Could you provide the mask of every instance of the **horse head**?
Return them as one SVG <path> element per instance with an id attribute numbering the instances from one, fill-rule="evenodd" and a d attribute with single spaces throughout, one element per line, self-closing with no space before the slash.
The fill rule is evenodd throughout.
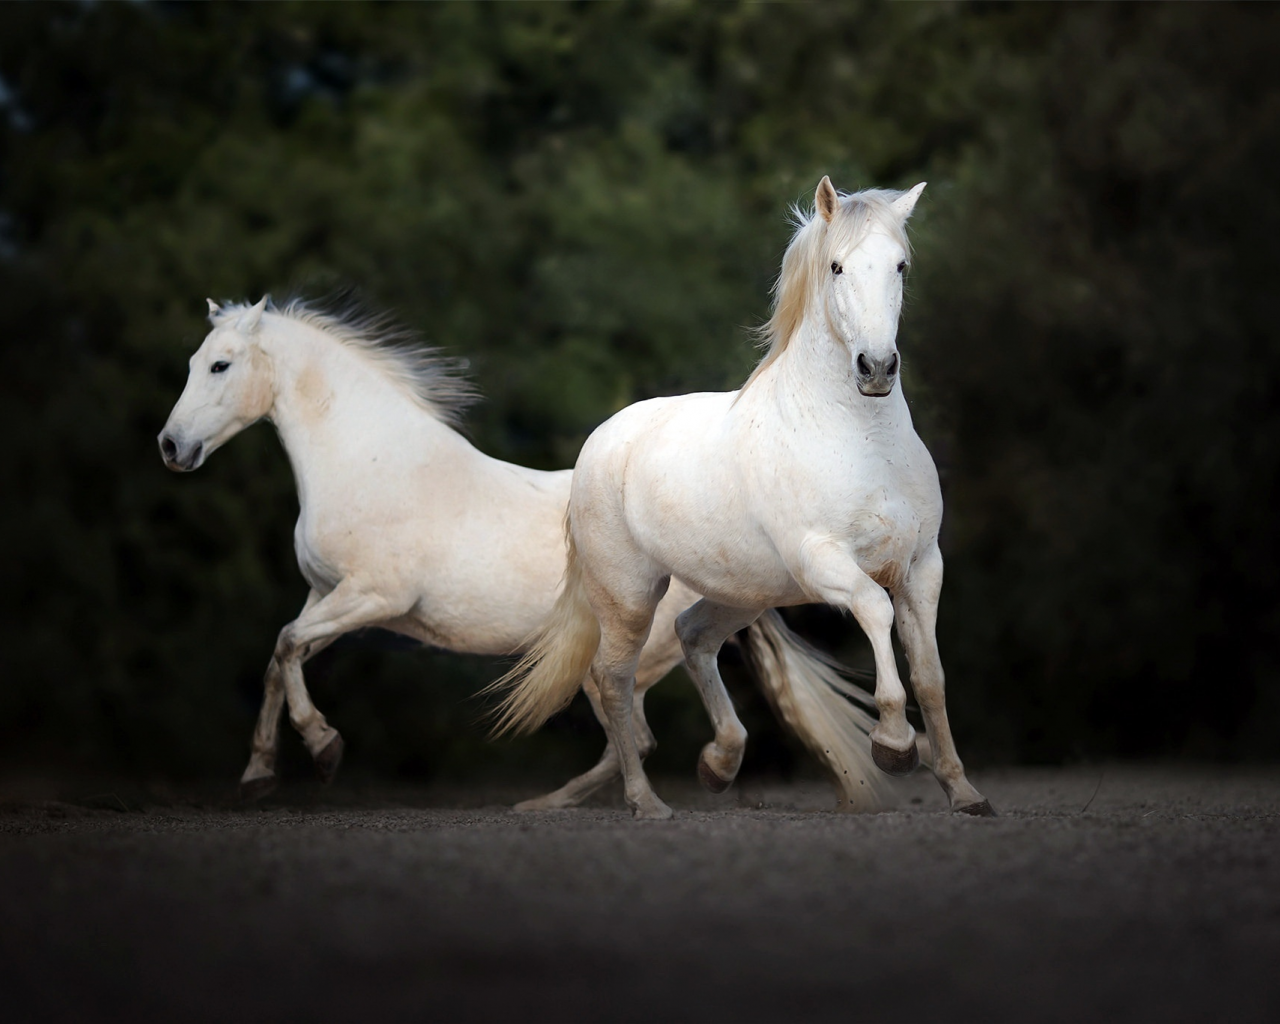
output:
<path id="1" fill-rule="evenodd" d="M 209 315 L 213 328 L 189 362 L 189 378 L 158 439 L 162 457 L 168 469 L 183 472 L 197 469 L 211 453 L 236 434 L 269 413 L 275 396 L 270 361 L 258 343 L 262 315 L 269 301 L 267 297 L 250 307 L 221 309 L 209 299 Z"/>
<path id="2" fill-rule="evenodd" d="M 839 197 L 827 176 L 818 185 L 814 208 L 826 224 L 825 267 L 820 269 L 826 319 L 832 335 L 847 347 L 852 365 L 852 375 L 858 391 L 865 397 L 880 398 L 890 395 L 901 367 L 895 340 L 903 296 L 904 275 L 911 259 L 904 226 L 925 186 L 924 182 L 901 194 L 877 190 Z"/>

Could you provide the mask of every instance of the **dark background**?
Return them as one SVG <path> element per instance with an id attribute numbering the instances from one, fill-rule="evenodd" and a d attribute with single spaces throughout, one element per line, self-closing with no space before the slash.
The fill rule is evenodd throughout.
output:
<path id="1" fill-rule="evenodd" d="M 1142 757 L 1273 761 L 1279 724 L 1274 512 L 1280 437 L 1276 402 L 1280 9 L 1274 5 L 662 4 L 30 4 L 0 5 L 0 288 L 3 592 L 0 769 L 234 781 L 242 767 L 273 639 L 306 595 L 290 547 L 296 502 L 287 463 L 269 426 L 255 426 L 189 478 L 164 472 L 153 440 L 185 382 L 187 358 L 205 334 L 204 301 L 354 290 L 469 364 L 486 400 L 469 414 L 468 434 L 490 454 L 546 469 L 570 465 L 589 430 L 621 406 L 652 395 L 737 387 L 756 360 L 747 328 L 764 319 L 793 201 L 808 202 L 823 172 L 842 189 L 930 183 L 911 223 L 916 253 L 899 341 L 916 423 L 943 471 L 947 576 L 939 626 L 955 733 L 970 765 Z M 503 663 L 423 651 L 376 634 L 340 644 L 308 667 L 314 697 L 348 741 L 348 772 L 461 781 L 494 773 L 562 774 L 592 762 L 603 737 L 581 706 L 532 739 L 487 745 L 472 695 Z M 690 686 L 672 678 L 651 696 L 660 767 L 688 772 L 709 728 Z M 789 773 L 806 764 L 732 663 L 725 666 L 753 737 L 746 769 Z M 802 610 L 791 621 L 853 665 L 871 664 L 856 626 L 825 610 Z M 290 735 L 285 766 L 306 767 Z"/>

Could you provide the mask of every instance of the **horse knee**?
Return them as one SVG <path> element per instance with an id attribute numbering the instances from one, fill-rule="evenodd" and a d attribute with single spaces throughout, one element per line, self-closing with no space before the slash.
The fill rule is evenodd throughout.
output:
<path id="1" fill-rule="evenodd" d="M 851 609 L 863 630 L 870 636 L 889 633 L 894 625 L 895 614 L 892 602 L 884 590 L 873 583 L 871 586 L 854 592 L 850 601 Z"/>
<path id="2" fill-rule="evenodd" d="M 273 660 L 277 667 L 283 668 L 284 664 L 293 659 L 297 653 L 297 646 L 291 624 L 280 631 L 273 654 Z"/>

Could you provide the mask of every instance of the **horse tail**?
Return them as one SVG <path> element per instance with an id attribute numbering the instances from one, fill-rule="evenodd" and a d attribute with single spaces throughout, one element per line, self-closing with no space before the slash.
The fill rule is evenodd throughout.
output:
<path id="1" fill-rule="evenodd" d="M 582 686 L 600 642 L 600 626 L 586 596 L 582 567 L 571 533 L 567 536 L 568 556 L 564 587 L 545 622 L 529 640 L 525 652 L 515 666 L 485 691 L 506 692 L 494 712 L 493 737 L 510 732 L 523 734 L 535 731 L 557 712 L 568 705 Z"/>
<path id="2" fill-rule="evenodd" d="M 873 763 L 869 733 L 878 720 L 865 709 L 875 707 L 873 695 L 843 677 L 840 664 L 792 633 L 776 610 L 765 611 L 747 630 L 744 647 L 747 660 L 769 702 L 780 717 L 832 773 L 841 791 L 837 809 L 856 812 L 874 812 L 892 805 L 891 785 Z"/>

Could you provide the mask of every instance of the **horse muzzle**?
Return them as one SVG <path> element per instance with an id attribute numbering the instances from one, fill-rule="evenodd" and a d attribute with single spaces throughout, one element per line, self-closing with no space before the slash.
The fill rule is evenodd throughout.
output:
<path id="1" fill-rule="evenodd" d="M 168 432 L 162 432 L 157 439 L 165 466 L 174 472 L 186 472 L 194 470 L 201 465 L 205 453 L 203 443 L 186 444 Z"/>
<path id="2" fill-rule="evenodd" d="M 855 360 L 855 383 L 860 394 L 867 397 L 880 398 L 887 397 L 892 391 L 897 379 L 900 363 L 897 352 L 893 352 L 888 357 L 881 359 L 874 359 L 861 352 Z"/>

